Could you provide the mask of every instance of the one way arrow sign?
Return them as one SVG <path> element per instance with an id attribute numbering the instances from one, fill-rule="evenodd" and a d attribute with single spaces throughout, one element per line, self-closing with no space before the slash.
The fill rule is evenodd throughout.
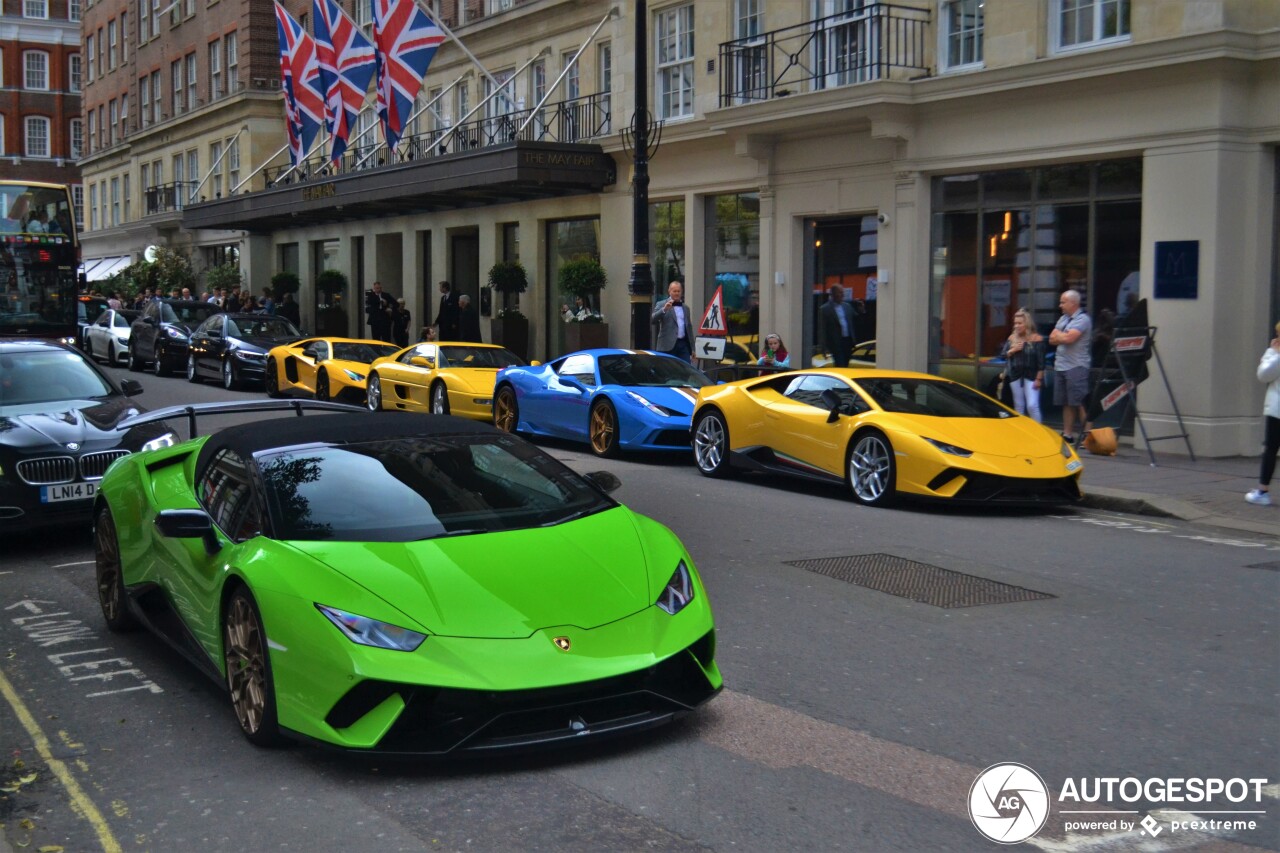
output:
<path id="1" fill-rule="evenodd" d="M 700 359 L 718 361 L 723 359 L 725 350 L 725 339 L 720 337 L 697 337 L 695 341 L 695 354 Z"/>

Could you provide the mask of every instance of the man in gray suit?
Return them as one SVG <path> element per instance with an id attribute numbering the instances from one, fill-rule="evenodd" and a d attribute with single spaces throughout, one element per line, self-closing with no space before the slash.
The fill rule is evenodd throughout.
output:
<path id="1" fill-rule="evenodd" d="M 651 313 L 651 323 L 653 327 L 653 340 L 655 349 L 692 363 L 692 336 L 691 317 L 683 302 L 683 284 L 678 281 L 671 281 L 668 286 L 668 298 L 656 304 Z"/>

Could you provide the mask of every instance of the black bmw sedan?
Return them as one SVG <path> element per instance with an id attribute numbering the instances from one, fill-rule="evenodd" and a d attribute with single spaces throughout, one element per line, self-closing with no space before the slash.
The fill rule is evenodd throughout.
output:
<path id="1" fill-rule="evenodd" d="M 83 523 L 87 526 L 98 482 L 114 460 L 145 447 L 171 443 L 175 437 L 162 425 L 148 425 L 123 432 L 116 430 L 117 423 L 144 410 L 130 399 L 143 391 L 141 385 L 132 379 L 118 385 L 76 349 L 45 341 L 0 341 L 0 534 L 54 524 Z"/>
<path id="2" fill-rule="evenodd" d="M 304 336 L 288 320 L 274 315 L 237 313 L 214 315 L 204 322 L 191 334 L 186 377 L 195 384 L 206 378 L 219 379 L 227 390 L 239 389 L 247 382 L 264 383 L 266 374 L 267 354 L 273 347 L 297 341 Z"/>
<path id="3" fill-rule="evenodd" d="M 142 314 L 132 325 L 129 350 L 129 370 L 140 371 L 149 363 L 156 376 L 164 376 L 175 370 L 181 370 L 186 363 L 189 336 L 198 325 L 221 310 L 217 305 L 196 300 L 156 300 L 147 304 L 143 309 Z"/>

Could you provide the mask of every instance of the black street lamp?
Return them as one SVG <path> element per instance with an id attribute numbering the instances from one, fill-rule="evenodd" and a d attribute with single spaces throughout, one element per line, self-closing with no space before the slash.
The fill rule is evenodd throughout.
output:
<path id="1" fill-rule="evenodd" d="M 649 85 L 647 55 L 647 0 L 635 0 L 635 109 L 630 126 L 622 134 L 624 147 L 633 159 L 633 260 L 628 288 L 631 300 L 632 346 L 637 349 L 648 349 L 651 345 L 651 329 L 649 320 L 654 292 L 654 284 L 649 257 L 649 213 L 648 192 L 649 184 L 648 161 L 655 153 L 661 137 L 661 124 L 655 121 L 648 108 Z"/>

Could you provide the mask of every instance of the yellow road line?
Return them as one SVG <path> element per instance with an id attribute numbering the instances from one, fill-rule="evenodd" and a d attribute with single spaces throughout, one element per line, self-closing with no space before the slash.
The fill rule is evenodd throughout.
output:
<path id="1" fill-rule="evenodd" d="M 2 671 L 0 671 L 0 692 L 12 708 L 31 738 L 38 753 L 68 793 L 72 808 L 90 823 L 97 835 L 104 853 L 119 853 L 122 849 L 102 815 L 80 786 L 64 762 L 54 757 L 50 748 L 50 741 Z"/>

